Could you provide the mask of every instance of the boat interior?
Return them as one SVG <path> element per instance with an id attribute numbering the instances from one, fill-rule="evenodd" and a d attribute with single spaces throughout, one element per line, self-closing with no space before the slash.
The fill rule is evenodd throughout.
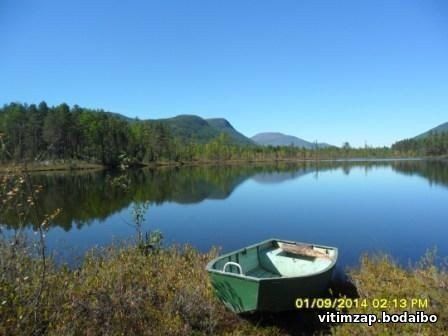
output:
<path id="1" fill-rule="evenodd" d="M 334 249 L 310 245 L 298 245 L 276 241 L 270 241 L 263 244 L 241 250 L 231 255 L 224 256 L 216 261 L 212 266 L 213 269 L 229 273 L 238 274 L 258 278 L 272 278 L 302 276 L 317 273 L 327 268 L 333 261 L 336 256 L 336 252 Z"/>

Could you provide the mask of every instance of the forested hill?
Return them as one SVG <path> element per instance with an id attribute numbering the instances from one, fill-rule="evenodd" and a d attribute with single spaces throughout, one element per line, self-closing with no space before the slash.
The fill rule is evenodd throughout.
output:
<path id="1" fill-rule="evenodd" d="M 155 123 L 160 123 L 168 127 L 174 137 L 177 137 L 183 141 L 202 143 L 206 143 L 217 137 L 222 133 L 227 134 L 231 143 L 239 145 L 254 145 L 254 143 L 248 138 L 234 129 L 232 125 L 225 119 L 220 118 L 214 119 L 204 119 L 198 116 L 192 115 L 180 115 L 172 118 L 152 120 L 148 120 L 148 122 Z"/>
<path id="2" fill-rule="evenodd" d="M 253 145 L 253 142 L 236 131 L 226 119 L 215 119 L 207 120 L 191 115 L 183 115 L 168 119 L 150 120 L 131 119 L 119 114 L 75 106 L 71 107 L 66 104 L 51 107 L 43 102 L 38 105 L 30 104 L 10 103 L 0 108 L 0 162 L 27 160 L 38 161 L 53 159 L 76 159 L 100 162 L 107 165 L 116 165 L 125 156 L 137 162 L 151 162 L 165 160 L 190 160 L 195 155 L 210 158 L 220 157 L 217 153 L 225 146 Z M 200 147 L 194 144 L 204 144 Z"/>
<path id="3" fill-rule="evenodd" d="M 127 117 L 118 113 L 106 112 L 108 115 L 130 122 L 146 122 L 154 124 L 161 124 L 167 127 L 171 131 L 171 136 L 176 137 L 183 141 L 199 143 L 206 143 L 217 137 L 222 133 L 224 133 L 228 135 L 230 143 L 238 145 L 256 145 L 253 141 L 236 130 L 230 123 L 230 122 L 223 118 L 204 119 L 195 115 L 179 115 L 171 118 L 155 119 L 140 120 Z"/>
<path id="4" fill-rule="evenodd" d="M 433 156 L 448 155 L 448 122 L 436 127 L 415 137 L 409 139 L 405 139 L 397 142 L 392 146 L 392 149 L 402 152 L 406 152 L 410 155 L 419 155 L 417 156 L 426 155 Z"/>
<path id="5" fill-rule="evenodd" d="M 424 138 L 435 134 L 446 133 L 448 132 L 448 122 L 446 122 L 423 133 L 415 137 L 417 139 L 422 139 Z"/>
<path id="6" fill-rule="evenodd" d="M 256 145 L 253 141 L 236 130 L 233 127 L 226 119 L 222 118 L 215 118 L 211 119 L 206 119 L 207 122 L 221 133 L 223 133 L 227 134 L 230 138 L 235 139 L 238 143 L 252 145 Z"/>

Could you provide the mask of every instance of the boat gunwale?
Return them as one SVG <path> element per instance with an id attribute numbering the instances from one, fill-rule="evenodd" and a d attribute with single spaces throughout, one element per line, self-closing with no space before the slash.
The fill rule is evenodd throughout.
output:
<path id="1" fill-rule="evenodd" d="M 305 278 L 322 274 L 327 272 L 332 269 L 335 265 L 337 261 L 338 257 L 338 248 L 330 246 L 320 245 L 310 243 L 291 241 L 281 239 L 271 238 L 245 247 L 237 250 L 235 250 L 217 257 L 207 263 L 206 270 L 210 273 L 215 273 L 221 275 L 233 277 L 246 280 L 255 281 L 255 282 L 276 280 L 291 279 L 298 279 Z M 302 275 L 288 276 L 272 277 L 262 278 L 254 277 L 249 275 L 232 273 L 212 268 L 213 264 L 219 260 L 236 254 L 244 251 L 273 241 L 294 244 L 307 244 L 315 247 L 327 249 L 331 249 L 334 251 L 334 255 L 331 259 L 331 263 L 326 267 L 320 271 L 308 274 Z"/>

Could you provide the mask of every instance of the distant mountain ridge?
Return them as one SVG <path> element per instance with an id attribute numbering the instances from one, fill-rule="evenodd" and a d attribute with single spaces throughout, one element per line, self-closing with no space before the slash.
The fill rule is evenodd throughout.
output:
<path id="1" fill-rule="evenodd" d="M 316 147 L 316 144 L 297 137 L 296 136 L 288 135 L 278 132 L 262 132 L 264 133 L 259 133 L 250 138 L 259 145 L 266 146 L 290 146 L 299 147 L 307 149 L 311 149 Z M 317 143 L 317 148 L 323 148 L 332 147 L 331 145 L 324 143 Z"/>
<path id="2" fill-rule="evenodd" d="M 184 141 L 203 143 L 207 143 L 217 137 L 222 133 L 227 134 L 231 143 L 236 145 L 287 146 L 293 146 L 308 149 L 312 149 L 316 147 L 315 143 L 291 135 L 287 135 L 279 132 L 265 132 L 259 133 L 250 138 L 235 129 L 227 119 L 223 118 L 211 118 L 205 119 L 196 115 L 179 115 L 169 118 L 140 120 L 127 117 L 118 113 L 106 112 L 110 115 L 129 122 L 136 122 L 140 121 L 154 123 L 159 123 L 168 127 L 172 135 Z M 317 148 L 322 148 L 335 147 L 326 143 L 317 143 Z"/>
<path id="3" fill-rule="evenodd" d="M 168 128 L 172 135 L 184 141 L 202 143 L 206 143 L 217 137 L 222 133 L 227 134 L 231 143 L 236 145 L 287 146 L 293 146 L 308 149 L 312 149 L 316 147 L 315 143 L 291 135 L 287 135 L 279 132 L 265 132 L 259 133 L 250 138 L 235 129 L 227 119 L 223 118 L 211 118 L 205 119 L 199 116 L 184 114 L 169 118 L 151 119 L 142 120 L 128 117 L 119 113 L 109 112 L 105 112 L 110 116 L 118 118 L 128 122 L 141 122 L 158 123 L 162 124 Z M 335 147 L 326 143 L 317 143 L 317 148 L 322 148 Z"/>
<path id="4" fill-rule="evenodd" d="M 417 139 L 422 139 L 432 134 L 444 133 L 448 132 L 448 122 L 441 124 L 413 138 Z"/>

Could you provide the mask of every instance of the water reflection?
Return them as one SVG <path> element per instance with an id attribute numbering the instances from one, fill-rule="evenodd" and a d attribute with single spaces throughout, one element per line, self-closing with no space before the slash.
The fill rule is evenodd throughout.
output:
<path id="1" fill-rule="evenodd" d="M 397 172 L 407 175 L 415 176 L 419 176 L 424 178 L 428 180 L 430 184 L 441 185 L 448 187 L 448 161 L 438 161 L 435 160 L 431 161 L 414 161 L 410 162 L 402 161 L 394 162 L 391 167 Z"/>
<path id="2" fill-rule="evenodd" d="M 432 183 L 448 187 L 448 164 L 440 161 L 400 161 L 384 162 L 312 162 L 296 164 L 284 163 L 263 165 L 193 166 L 177 168 L 143 169 L 124 172 L 112 172 L 40 173 L 32 175 L 32 182 L 43 186 L 43 191 L 39 198 L 37 205 L 40 213 L 50 213 L 57 208 L 64 209 L 52 224 L 68 231 L 74 227 L 79 229 L 96 221 L 104 221 L 112 215 L 128 207 L 133 202 L 149 202 L 153 204 L 161 204 L 167 202 L 174 202 L 180 204 L 195 204 L 207 199 L 223 200 L 227 198 L 244 182 L 250 179 L 260 184 L 275 184 L 297 179 L 312 173 L 317 180 L 321 172 L 339 170 L 348 176 L 353 168 L 363 168 L 366 175 L 373 169 L 388 167 L 401 174 L 420 176 Z M 14 212 L 0 214 L 0 222 L 10 229 L 16 228 L 18 224 Z M 120 175 L 127 184 L 127 188 L 115 187 L 109 180 Z M 28 220 L 29 226 L 33 225 L 32 221 Z"/>

